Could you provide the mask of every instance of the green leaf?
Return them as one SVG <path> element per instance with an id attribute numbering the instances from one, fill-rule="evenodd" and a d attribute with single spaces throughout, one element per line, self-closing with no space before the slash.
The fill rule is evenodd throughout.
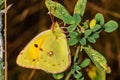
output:
<path id="1" fill-rule="evenodd" d="M 64 22 L 68 24 L 72 24 L 75 23 L 74 19 L 73 18 L 69 13 L 64 7 L 64 6 L 56 2 L 50 0 L 46 0 L 45 5 L 46 3 L 46 6 L 52 15 L 53 15 L 58 18 L 63 20 Z"/>
<path id="2" fill-rule="evenodd" d="M 58 74 L 53 74 L 53 77 L 56 79 L 62 79 L 64 77 L 64 73 L 60 73 Z"/>
<path id="3" fill-rule="evenodd" d="M 77 71 L 81 69 L 79 66 L 76 66 L 75 69 Z"/>
<path id="4" fill-rule="evenodd" d="M 81 17 L 85 14 L 84 13 L 86 6 L 87 0 L 78 0 L 75 6 L 74 10 L 74 14 L 76 14 L 76 13 L 80 15 Z"/>
<path id="5" fill-rule="evenodd" d="M 81 20 L 81 18 L 79 14 L 75 13 L 73 16 L 73 17 L 75 21 L 75 23 L 79 24 Z"/>
<path id="6" fill-rule="evenodd" d="M 74 30 L 77 28 L 77 24 L 73 24 L 71 25 L 67 28 L 69 32 L 75 31 Z"/>
<path id="7" fill-rule="evenodd" d="M 95 43 L 96 41 L 94 37 L 90 36 L 89 38 L 88 36 L 88 41 L 91 43 Z"/>
<path id="8" fill-rule="evenodd" d="M 70 37 L 72 38 L 76 38 L 78 36 L 78 32 L 77 32 L 73 31 L 75 32 L 70 32 Z"/>
<path id="9" fill-rule="evenodd" d="M 76 38 L 70 38 L 68 41 L 68 45 L 71 46 L 72 46 L 78 43 L 78 39 Z"/>
<path id="10" fill-rule="evenodd" d="M 79 40 L 80 44 L 84 46 L 85 44 L 86 46 L 86 38 L 84 37 Z"/>
<path id="11" fill-rule="evenodd" d="M 72 67 L 71 73 L 74 74 L 76 73 L 74 72 L 81 70 L 81 69 L 76 62 Z"/>
<path id="12" fill-rule="evenodd" d="M 91 35 L 93 36 L 92 37 L 96 39 L 99 38 L 99 33 L 95 33 Z"/>
<path id="13" fill-rule="evenodd" d="M 84 80 L 84 77 L 81 78 L 77 80 Z"/>
<path id="14" fill-rule="evenodd" d="M 107 64 L 107 62 L 103 55 L 97 51 L 91 48 L 85 47 L 83 48 L 87 54 L 96 66 L 98 68 L 106 72 L 106 73 L 110 73 L 111 71 Z"/>
<path id="15" fill-rule="evenodd" d="M 75 69 L 73 67 L 71 70 L 72 75 L 73 74 L 75 73 Z"/>
<path id="16" fill-rule="evenodd" d="M 104 24 L 104 18 L 102 14 L 101 13 L 97 13 L 95 16 L 95 18 L 97 22 L 97 24 L 102 25 Z"/>
<path id="17" fill-rule="evenodd" d="M 87 30 L 86 30 L 84 34 L 85 34 L 85 37 L 89 37 L 87 36 L 91 35 L 92 31 L 89 29 Z"/>
<path id="18" fill-rule="evenodd" d="M 80 67 L 84 68 L 88 66 L 90 63 L 90 59 L 85 59 L 80 65 Z"/>
<path id="19" fill-rule="evenodd" d="M 80 72 L 78 73 L 74 73 L 73 75 L 76 79 L 80 79 L 78 78 L 82 77 L 82 73 Z"/>
<path id="20" fill-rule="evenodd" d="M 92 28 L 92 31 L 95 32 L 101 28 L 101 26 L 97 24 L 93 27 L 95 28 Z"/>
<path id="21" fill-rule="evenodd" d="M 111 20 L 106 23 L 105 24 L 103 27 L 104 29 L 104 31 L 108 32 L 112 32 L 116 30 L 118 27 L 118 23 L 116 21 L 112 20 Z"/>
<path id="22" fill-rule="evenodd" d="M 81 70 L 81 69 L 76 62 L 73 66 L 73 69 L 75 69 L 75 71 Z"/>
<path id="23" fill-rule="evenodd" d="M 65 14 L 61 16 L 63 17 L 61 18 L 65 23 L 70 24 L 74 24 L 75 22 L 72 16 L 70 15 Z"/>

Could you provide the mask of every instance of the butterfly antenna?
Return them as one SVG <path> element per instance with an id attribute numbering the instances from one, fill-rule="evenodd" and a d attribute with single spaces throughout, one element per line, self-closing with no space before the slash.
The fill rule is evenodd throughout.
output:
<path id="1" fill-rule="evenodd" d="M 70 38 L 69 33 L 67 29 L 68 28 L 64 26 L 66 25 L 59 27 L 61 28 L 63 33 L 65 34 L 67 39 L 69 39 Z"/>
<path id="2" fill-rule="evenodd" d="M 54 23 L 54 17 L 50 12 L 50 10 L 48 13 L 50 16 L 52 23 Z"/>

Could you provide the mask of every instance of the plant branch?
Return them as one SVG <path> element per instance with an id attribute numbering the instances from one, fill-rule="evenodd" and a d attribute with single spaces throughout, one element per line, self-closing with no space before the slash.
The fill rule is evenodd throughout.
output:
<path id="1" fill-rule="evenodd" d="M 5 77 L 4 75 L 5 79 L 6 80 L 7 80 L 7 0 L 5 0 L 5 10 L 4 14 L 5 12 L 4 21 L 4 40 L 5 52 L 5 62 L 4 60 L 5 64 Z"/>

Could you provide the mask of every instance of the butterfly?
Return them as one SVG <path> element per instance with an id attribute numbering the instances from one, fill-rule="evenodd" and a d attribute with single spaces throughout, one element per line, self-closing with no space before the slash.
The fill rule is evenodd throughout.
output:
<path id="1" fill-rule="evenodd" d="M 46 71 L 44 72 L 52 73 L 54 74 L 63 72 L 69 67 L 71 63 L 71 59 L 69 47 L 68 48 L 66 37 L 65 35 L 59 26 L 57 22 L 54 22 L 51 27 L 51 29 L 44 31 L 40 33 L 28 43 L 26 47 L 21 51 L 17 58 L 16 63 L 20 66 L 27 68 L 40 69 Z"/>

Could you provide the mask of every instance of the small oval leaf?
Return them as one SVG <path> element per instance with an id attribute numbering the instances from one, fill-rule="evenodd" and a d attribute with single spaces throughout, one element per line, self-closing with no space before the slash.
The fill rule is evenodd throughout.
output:
<path id="1" fill-rule="evenodd" d="M 77 32 L 73 31 L 75 32 L 70 32 L 70 37 L 72 38 L 76 38 L 78 36 L 78 32 Z"/>
<path id="2" fill-rule="evenodd" d="M 92 37 L 96 39 L 99 38 L 99 33 L 95 33 L 91 35 L 93 36 Z"/>
<path id="3" fill-rule="evenodd" d="M 95 32 L 97 31 L 102 27 L 98 24 L 97 23 L 94 27 L 93 29 L 92 27 L 92 31 Z"/>
<path id="4" fill-rule="evenodd" d="M 93 29 L 96 24 L 96 20 L 94 19 L 93 18 L 90 22 L 90 29 Z"/>
<path id="5" fill-rule="evenodd" d="M 53 77 L 56 79 L 62 79 L 64 77 L 64 73 L 60 73 L 58 74 L 53 74 Z"/>
<path id="6" fill-rule="evenodd" d="M 86 46 L 86 38 L 84 37 L 79 40 L 80 44 L 84 46 L 85 44 Z"/>
<path id="7" fill-rule="evenodd" d="M 72 46 L 78 43 L 78 39 L 76 38 L 70 38 L 68 41 L 68 45 L 71 46 Z"/>
<path id="8" fill-rule="evenodd" d="M 91 62 L 90 59 L 85 59 L 80 65 L 80 67 L 84 68 L 88 66 L 90 63 Z"/>
<path id="9" fill-rule="evenodd" d="M 102 14 L 101 13 L 97 13 L 95 16 L 95 17 L 97 24 L 98 24 L 102 26 L 104 23 L 104 18 Z"/>
<path id="10" fill-rule="evenodd" d="M 77 27 L 77 25 L 75 24 L 70 25 L 68 28 L 67 28 L 69 32 L 70 32 L 74 31 Z"/>
<path id="11" fill-rule="evenodd" d="M 92 31 L 93 30 L 88 29 L 89 30 L 86 30 L 84 34 L 86 38 L 87 37 L 90 35 L 91 35 Z"/>
<path id="12" fill-rule="evenodd" d="M 116 30 L 118 27 L 118 23 L 116 21 L 112 20 L 111 20 L 106 23 L 105 24 L 103 27 L 104 29 L 104 31 L 108 32 L 112 32 Z"/>
<path id="13" fill-rule="evenodd" d="M 91 43 L 95 43 L 96 41 L 94 37 L 93 36 L 89 36 L 91 37 L 88 37 L 88 41 Z"/>

